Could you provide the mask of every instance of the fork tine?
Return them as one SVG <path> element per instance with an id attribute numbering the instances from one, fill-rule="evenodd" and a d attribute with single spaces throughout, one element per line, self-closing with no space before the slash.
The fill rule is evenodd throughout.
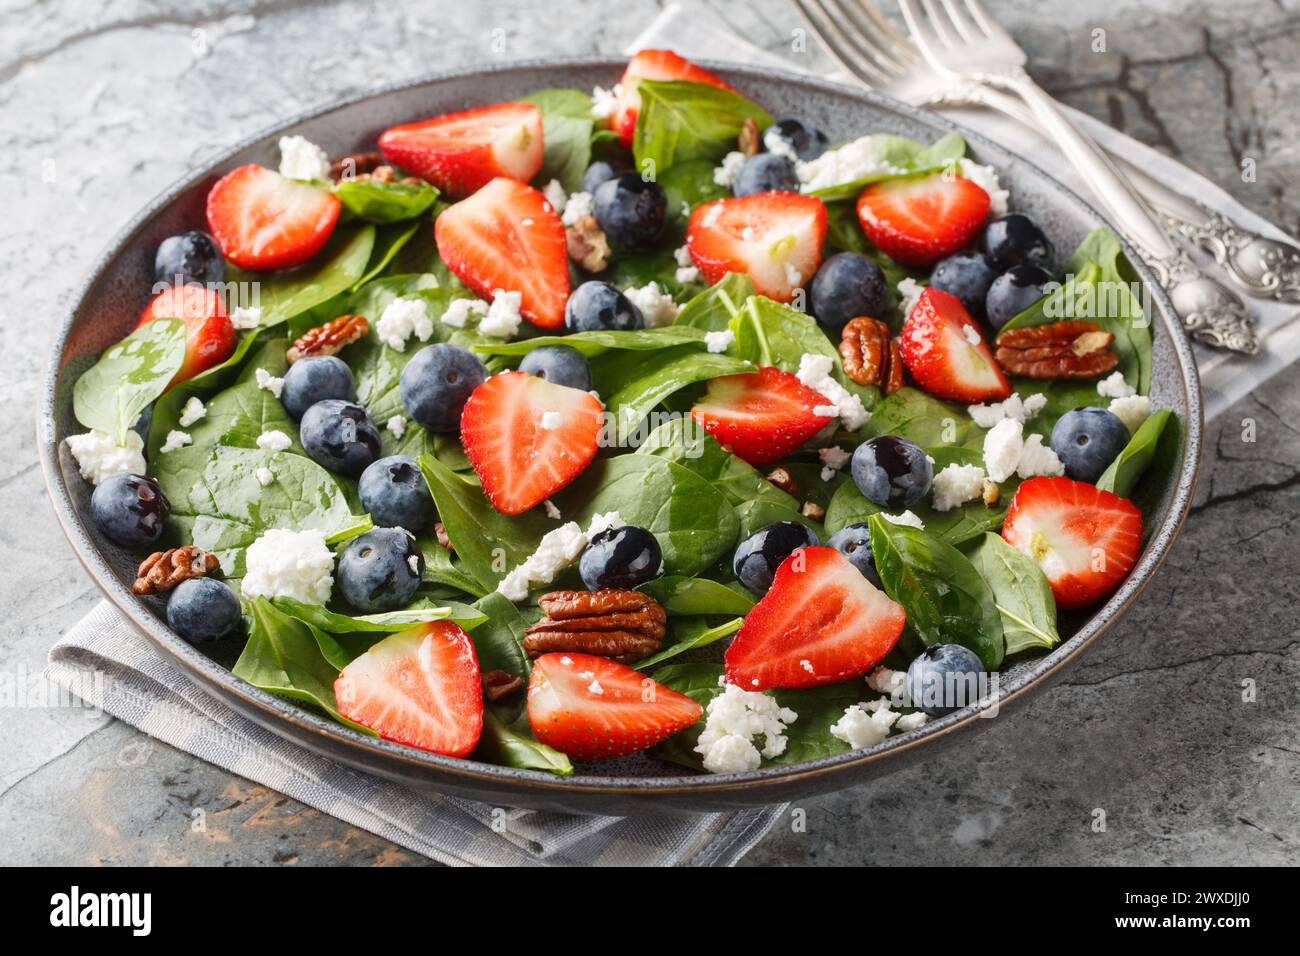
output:
<path id="1" fill-rule="evenodd" d="M 794 0 L 795 5 L 814 34 L 843 69 L 869 87 L 885 85 L 892 79 L 891 74 L 885 72 L 873 63 L 865 60 L 860 53 L 846 43 L 834 20 L 826 11 L 819 0 Z"/>
<path id="2" fill-rule="evenodd" d="M 932 66 L 941 60 L 941 45 L 929 26 L 923 13 L 914 5 L 913 0 L 898 0 L 900 9 L 912 40 L 922 55 Z"/>
<path id="3" fill-rule="evenodd" d="M 950 30 L 947 18 L 940 14 L 933 0 L 921 0 L 921 4 L 933 32 L 942 46 L 951 49 L 964 45 L 964 41 Z"/>
<path id="4" fill-rule="evenodd" d="M 967 44 L 975 43 L 985 38 L 985 34 L 977 23 L 964 11 L 959 8 L 956 0 L 942 0 L 944 8 L 953 27 Z"/>
<path id="5" fill-rule="evenodd" d="M 980 0 L 965 0 L 965 4 L 971 17 L 987 37 L 1010 39 L 1010 35 L 988 12 Z"/>
<path id="6" fill-rule="evenodd" d="M 824 0 L 822 6 L 833 6 L 840 16 L 838 23 L 843 26 L 846 39 L 877 66 L 893 78 L 900 76 L 912 68 L 915 58 L 910 49 L 905 45 L 896 49 L 892 48 L 891 41 L 877 39 L 878 23 L 872 22 L 875 11 L 868 11 L 853 0 Z"/>

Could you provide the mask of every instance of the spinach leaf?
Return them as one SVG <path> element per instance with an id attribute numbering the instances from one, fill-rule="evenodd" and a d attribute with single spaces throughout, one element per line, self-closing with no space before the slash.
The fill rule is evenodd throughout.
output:
<path id="1" fill-rule="evenodd" d="M 653 429 L 637 449 L 637 453 L 654 455 L 677 463 L 708 481 L 721 492 L 731 504 L 738 505 L 754 500 L 765 500 L 792 510 L 799 509 L 799 501 L 767 480 L 762 473 L 742 459 L 723 449 L 721 445 L 693 421 L 685 418 L 672 418 Z"/>
<path id="2" fill-rule="evenodd" d="M 385 224 L 416 218 L 430 208 L 438 198 L 438 190 L 429 184 L 422 182 L 416 184 L 356 179 L 340 181 L 332 189 L 344 208 L 359 218 L 372 223 Z"/>
<path id="3" fill-rule="evenodd" d="M 579 90 L 558 88 L 543 90 L 522 98 L 522 102 L 534 103 L 541 110 L 545 148 L 542 168 L 534 180 L 542 185 L 556 178 L 568 192 L 579 191 L 583 176 L 591 160 L 591 143 L 594 126 L 591 96 Z"/>
<path id="4" fill-rule="evenodd" d="M 471 629 L 487 620 L 487 614 L 465 605 L 411 606 L 400 610 L 382 613 L 352 616 L 329 610 L 323 606 L 302 603 L 290 597 L 273 597 L 272 602 L 281 611 L 331 634 L 372 633 L 390 633 L 405 630 L 419 624 L 442 620 L 452 620 L 464 629 Z"/>
<path id="5" fill-rule="evenodd" d="M 803 355 L 807 353 L 824 355 L 834 359 L 836 379 L 845 381 L 838 351 L 813 318 L 803 312 L 763 296 L 753 295 L 746 300 L 738 315 L 730 323 L 736 338 L 734 353 L 761 366 L 774 366 L 791 373 L 797 372 Z"/>
<path id="6" fill-rule="evenodd" d="M 458 567 L 451 552 L 434 541 L 422 538 L 419 542 L 425 562 L 424 580 L 447 585 L 475 597 L 481 597 L 489 591 Z"/>
<path id="7" fill-rule="evenodd" d="M 653 281 L 664 292 L 679 302 L 687 293 L 687 287 L 675 278 L 678 267 L 672 248 L 663 247 L 647 252 L 622 254 L 605 270 L 600 274 L 600 279 L 620 289 L 645 286 Z"/>
<path id="8" fill-rule="evenodd" d="M 486 617 L 486 622 L 475 628 L 471 635 L 482 671 L 501 670 L 527 679 L 531 669 L 530 662 L 523 647 L 524 630 L 539 619 L 541 613 L 534 608 L 520 609 L 498 592 L 490 592 L 472 605 Z"/>
<path id="9" fill-rule="evenodd" d="M 792 521 L 810 528 L 823 543 L 827 538 L 827 532 L 822 523 L 803 515 L 799 509 L 764 499 L 760 499 L 741 503 L 734 509 L 739 523 L 738 540 L 743 540 L 765 527 L 779 521 Z"/>
<path id="10" fill-rule="evenodd" d="M 424 220 L 393 223 L 387 226 L 376 226 L 376 237 L 369 263 L 363 275 L 351 286 L 349 291 L 356 292 L 383 273 L 406 245 L 422 227 L 428 228 Z M 343 313 L 344 295 L 340 295 L 290 320 L 290 327 L 296 337 L 306 330 L 331 319 Z"/>
<path id="11" fill-rule="evenodd" d="M 731 320 L 755 293 L 754 286 L 746 273 L 728 273 L 724 278 L 685 303 L 679 311 L 674 325 L 694 327 L 705 332 L 729 329 Z"/>
<path id="12" fill-rule="evenodd" d="M 816 190 L 811 193 L 829 203 L 839 200 L 856 199 L 864 187 L 873 182 L 942 170 L 960 160 L 966 153 L 966 141 L 957 133 L 948 133 L 928 147 L 906 137 L 880 133 L 869 136 L 879 161 L 877 171 L 849 182 Z"/>
<path id="13" fill-rule="evenodd" d="M 307 263 L 296 268 L 268 273 L 244 271 L 234 267 L 228 269 L 227 283 L 250 283 L 259 290 L 257 302 L 261 309 L 261 326 L 271 326 L 290 319 L 335 297 L 351 288 L 365 273 L 375 241 L 375 228 L 369 224 L 354 228 L 345 226 L 337 228 L 323 249 Z"/>
<path id="14" fill-rule="evenodd" d="M 753 607 L 755 602 L 749 595 L 719 582 L 708 579 L 670 575 L 645 583 L 638 589 L 659 603 L 669 615 L 746 615 Z"/>
<path id="15" fill-rule="evenodd" d="M 883 399 L 873 407 L 871 417 L 862 431 L 862 437 L 893 435 L 907 439 L 928 450 L 948 446 L 959 446 L 982 452 L 984 432 L 978 428 L 966 413 L 911 387 L 903 387 Z"/>
<path id="16" fill-rule="evenodd" d="M 714 180 L 715 163 L 709 159 L 698 159 L 677 163 L 660 175 L 658 180 L 666 195 L 669 229 L 685 230 L 690 210 L 701 204 L 723 198 L 729 198 L 732 194 L 728 188 L 717 184 Z"/>
<path id="17" fill-rule="evenodd" d="M 737 632 L 743 624 L 743 618 L 736 618 L 719 625 L 711 625 L 708 619 L 701 617 L 676 619 L 683 623 L 677 630 L 682 632 L 671 645 L 645 658 L 633 665 L 636 670 L 643 670 L 652 667 L 686 652 L 710 645 Z"/>
<path id="18" fill-rule="evenodd" d="M 639 80 L 638 89 L 642 101 L 634 136 L 633 151 L 637 169 L 643 174 L 660 175 L 679 162 L 700 159 L 716 161 L 734 147 L 746 118 L 755 120 L 761 130 L 774 122 L 770 114 L 740 94 L 704 84 L 681 81 L 657 81 Z"/>
<path id="19" fill-rule="evenodd" d="M 1162 409 L 1149 416 L 1133 434 L 1129 442 L 1098 480 L 1096 486 L 1124 498 L 1130 497 L 1134 488 L 1155 457 L 1163 433 L 1173 414 L 1169 409 Z"/>
<path id="20" fill-rule="evenodd" d="M 643 352 L 684 345 L 704 347 L 704 332 L 693 328 L 674 326 L 623 331 L 613 330 L 597 330 L 578 332 L 560 336 L 540 336 L 530 339 L 512 342 L 496 341 L 475 345 L 472 350 L 480 354 L 516 357 L 525 355 L 539 346 L 563 345 L 574 349 L 589 358 L 601 355 L 611 351 L 626 351 Z"/>
<path id="21" fill-rule="evenodd" d="M 909 509 L 924 523 L 926 532 L 951 545 L 959 545 L 986 532 L 1000 528 L 1006 511 L 989 508 L 980 499 L 942 513 L 935 511 L 927 498 Z M 880 513 L 884 510 L 861 494 L 854 481 L 847 480 L 841 483 L 831 498 L 825 518 L 825 526 L 828 534 L 833 534 L 850 525 L 865 522 L 871 515 Z M 941 469 L 936 460 L 935 472 Z"/>
<path id="22" fill-rule="evenodd" d="M 75 417 L 85 427 L 105 432 L 119 445 L 125 444 L 127 434 L 147 406 L 162 394 L 179 369 L 184 359 L 186 338 L 184 323 L 178 319 L 158 319 L 145 324 L 106 350 L 95 364 L 78 378 L 73 388 L 73 408 Z"/>
<path id="23" fill-rule="evenodd" d="M 568 757 L 561 752 L 539 742 L 533 736 L 526 712 L 521 709 L 514 711 L 494 705 L 484 707 L 482 734 L 474 755 L 491 763 L 510 767 L 548 771 L 560 776 L 571 776 L 574 768 Z"/>
<path id="24" fill-rule="evenodd" d="M 1030 648 L 1052 648 L 1060 641 L 1056 625 L 1056 606 L 1050 585 L 1042 571 L 1032 559 L 1006 542 L 1000 535 L 988 533 L 970 553 L 970 560 L 991 590 L 1002 622 L 1005 644 L 1005 652 L 1008 656 Z"/>
<path id="25" fill-rule="evenodd" d="M 975 652 L 987 670 L 995 670 L 1004 656 L 1005 644 L 1001 620 L 991 590 L 966 556 L 952 546 L 918 529 L 893 524 L 877 514 L 868 518 L 873 556 L 886 593 L 905 608 L 908 628 L 928 646 L 945 643 L 960 644 Z"/>

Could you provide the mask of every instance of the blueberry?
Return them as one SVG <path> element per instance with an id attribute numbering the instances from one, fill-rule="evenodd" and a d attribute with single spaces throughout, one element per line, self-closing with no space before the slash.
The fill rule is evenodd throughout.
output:
<path id="1" fill-rule="evenodd" d="M 769 590 L 778 567 L 790 554 L 801 548 L 820 545 L 820 541 L 816 534 L 805 525 L 792 521 L 780 521 L 759 530 L 739 544 L 733 558 L 733 570 L 741 584 L 756 595 L 763 595 Z"/>
<path id="2" fill-rule="evenodd" d="M 832 536 L 828 541 L 828 545 L 840 551 L 861 574 L 876 587 L 883 589 L 874 561 L 869 538 L 869 524 L 859 523 L 846 526 Z"/>
<path id="3" fill-rule="evenodd" d="M 973 317 L 983 318 L 985 314 L 985 299 L 996 274 L 983 257 L 977 254 L 963 253 L 951 256 L 939 262 L 935 267 L 930 278 L 930 286 L 955 296 Z"/>
<path id="4" fill-rule="evenodd" d="M 340 591 L 349 605 L 364 613 L 375 613 L 400 609 L 411 601 L 420 585 L 424 570 L 424 560 L 414 539 L 405 531 L 394 528 L 376 528 L 353 539 L 340 554 L 337 564 L 337 579 Z"/>
<path id="5" fill-rule="evenodd" d="M 865 441 L 855 449 L 851 463 L 851 472 L 854 483 L 865 497 L 880 507 L 892 512 L 908 508 L 922 500 L 930 490 L 933 477 L 933 467 L 925 451 L 913 442 L 894 436 L 879 436 Z"/>
<path id="6" fill-rule="evenodd" d="M 185 579 L 171 592 L 166 608 L 167 624 L 189 643 L 198 643 L 216 640 L 233 634 L 241 623 L 240 602 L 231 588 L 222 582 L 208 577 Z"/>
<path id="7" fill-rule="evenodd" d="M 734 181 L 733 192 L 736 197 L 769 192 L 799 192 L 800 184 L 792 163 L 785 157 L 771 153 L 759 153 L 747 160 L 741 168 Z"/>
<path id="8" fill-rule="evenodd" d="M 454 433 L 459 431 L 461 413 L 470 393 L 488 378 L 486 368 L 478 357 L 466 349 L 443 343 L 422 348 L 407 364 L 400 375 L 400 394 L 404 406 L 416 422 L 433 432 Z"/>
<path id="9" fill-rule="evenodd" d="M 888 315 L 891 301 L 885 277 L 880 267 L 867 256 L 851 252 L 839 252 L 825 260 L 815 275 L 810 288 L 810 303 L 813 314 L 822 327 L 838 337 L 844 326 L 851 319 L 863 316 L 881 318 Z"/>
<path id="10" fill-rule="evenodd" d="M 225 274 L 225 261 L 213 237 L 203 231 L 191 231 L 167 238 L 158 247 L 155 257 L 155 282 L 175 285 L 179 275 L 179 284 L 204 284 L 223 282 Z"/>
<path id="11" fill-rule="evenodd" d="M 380 449 L 379 432 L 364 409 L 357 404 L 337 399 L 326 399 L 309 407 L 302 417 L 300 428 L 301 443 L 311 458 L 328 470 L 350 477 L 357 477 L 376 459 Z"/>
<path id="12" fill-rule="evenodd" d="M 994 280 L 985 298 L 985 310 L 988 321 L 996 329 L 1000 329 L 1014 317 L 1036 303 L 1048 293 L 1047 285 L 1054 282 L 1053 276 L 1036 265 L 1024 264 L 1012 267 Z"/>
<path id="13" fill-rule="evenodd" d="M 631 589 L 659 576 L 663 567 L 661 548 L 653 535 L 644 528 L 626 525 L 621 527 L 607 529 L 594 536 L 580 557 L 578 567 L 584 585 L 591 591 L 604 588 Z"/>
<path id="14" fill-rule="evenodd" d="M 1072 409 L 1062 415 L 1053 428 L 1049 443 L 1065 467 L 1065 476 L 1078 481 L 1095 483 L 1128 443 L 1130 436 L 1128 429 L 1121 419 L 1106 409 L 1094 407 Z"/>
<path id="15" fill-rule="evenodd" d="M 826 135 L 811 125 L 795 118 L 785 118 L 777 121 L 764 132 L 763 141 L 765 147 L 768 151 L 777 153 L 793 151 L 797 159 L 804 161 L 810 161 L 819 157 L 826 149 L 829 142 Z"/>
<path id="16" fill-rule="evenodd" d="M 577 350 L 567 346 L 539 346 L 527 354 L 520 363 L 519 370 L 559 385 L 590 391 L 593 386 L 590 368 L 586 358 Z"/>
<path id="17" fill-rule="evenodd" d="M 1054 250 L 1051 242 L 1035 222 L 1023 214 L 1013 213 L 990 222 L 980 237 L 979 248 L 995 271 L 1002 272 L 1013 266 L 1024 264 L 1034 265 L 1044 269 L 1052 269 Z"/>
<path id="18" fill-rule="evenodd" d="M 594 193 L 597 187 L 606 181 L 624 173 L 632 171 L 632 165 L 627 161 L 621 158 L 610 161 L 600 160 L 594 162 L 589 166 L 584 174 L 581 188 L 583 192 Z"/>
<path id="19" fill-rule="evenodd" d="M 620 174 L 600 184 L 593 194 L 593 213 L 605 235 L 617 247 L 626 251 L 643 250 L 654 244 L 663 231 L 666 220 L 667 200 L 664 190 L 657 182 L 647 181 L 634 172 Z"/>
<path id="20" fill-rule="evenodd" d="M 644 319 L 639 309 L 620 291 L 608 283 L 593 280 L 583 283 L 571 294 L 566 305 L 565 324 L 570 331 L 629 330 L 644 328 Z"/>
<path id="21" fill-rule="evenodd" d="M 155 543 L 161 536 L 170 513 L 170 504 L 156 482 L 148 477 L 123 473 L 104 478 L 95 489 L 91 498 L 92 515 L 98 529 L 113 542 L 126 548 L 140 548 Z"/>
<path id="22" fill-rule="evenodd" d="M 359 495 L 362 506 L 370 515 L 377 526 L 394 527 L 417 531 L 427 528 L 436 520 L 437 515 L 431 493 L 416 461 L 409 456 L 395 455 L 380 459 L 369 465 L 361 475 L 359 482 Z"/>
<path id="23" fill-rule="evenodd" d="M 284 382 L 280 397 L 283 407 L 294 421 L 299 421 L 310 406 L 325 399 L 339 399 L 351 401 L 355 398 L 355 384 L 352 372 L 347 364 L 334 355 L 302 358 L 290 365 L 284 376 Z"/>
<path id="24" fill-rule="evenodd" d="M 906 685 L 910 704 L 932 717 L 940 717 L 978 701 L 981 695 L 980 678 L 984 670 L 979 658 L 964 646 L 952 644 L 930 646 L 913 660 L 907 669 Z"/>

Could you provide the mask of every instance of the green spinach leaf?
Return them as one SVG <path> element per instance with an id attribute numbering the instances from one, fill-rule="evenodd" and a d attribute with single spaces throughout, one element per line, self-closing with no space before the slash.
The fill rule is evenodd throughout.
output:
<path id="1" fill-rule="evenodd" d="M 1149 416 L 1133 434 L 1129 442 L 1098 480 L 1096 486 L 1124 498 L 1130 497 L 1139 480 L 1155 458 L 1164 431 L 1173 414 L 1169 409 L 1162 409 Z"/>
<path id="2" fill-rule="evenodd" d="M 716 161 L 733 148 L 746 119 L 754 119 L 762 130 L 773 122 L 770 114 L 740 94 L 704 84 L 681 81 L 640 80 L 638 86 L 642 102 L 636 125 L 633 148 L 637 168 L 642 174 L 661 175 L 679 162 L 700 159 Z"/>
<path id="3" fill-rule="evenodd" d="M 1056 606 L 1050 585 L 1042 571 L 1032 559 L 1007 543 L 1000 535 L 988 533 L 970 553 L 970 560 L 991 590 L 1002 622 L 1005 641 L 1005 652 L 1008 656 L 1030 648 L 1053 648 L 1060 640 L 1056 625 Z"/>
<path id="4" fill-rule="evenodd" d="M 692 327 L 707 332 L 729 330 L 731 321 L 755 293 L 754 286 L 746 273 L 728 273 L 723 279 L 686 302 L 679 311 L 674 325 Z"/>
<path id="5" fill-rule="evenodd" d="M 951 166 L 966 154 L 966 143 L 959 134 L 949 133 L 927 146 L 905 137 L 889 134 L 879 133 L 868 136 L 879 160 L 876 172 L 848 182 L 816 190 L 811 193 L 829 203 L 841 200 L 856 199 L 864 187 L 873 182 L 905 176 L 935 172 Z"/>
<path id="6" fill-rule="evenodd" d="M 746 593 L 711 579 L 668 575 L 646 583 L 637 589 L 647 594 L 660 604 L 669 615 L 693 616 L 726 614 L 743 616 L 753 608 L 755 601 Z"/>
<path id="7" fill-rule="evenodd" d="M 741 503 L 735 509 L 739 525 L 738 540 L 743 540 L 765 527 L 779 521 L 793 521 L 809 528 L 824 542 L 827 538 L 827 532 L 822 523 L 806 516 L 796 507 L 791 507 L 766 499 L 758 499 Z"/>
<path id="8" fill-rule="evenodd" d="M 990 508 L 978 500 L 945 512 L 935 511 L 929 500 L 925 499 L 912 506 L 911 510 L 923 523 L 927 532 L 950 545 L 959 545 L 986 532 L 1000 528 L 1005 516 L 1005 511 Z M 850 525 L 866 522 L 871 515 L 880 513 L 884 510 L 861 494 L 854 482 L 847 480 L 842 482 L 832 496 L 824 519 L 827 533 L 833 534 Z M 940 469 L 936 461 L 936 472 Z"/>
<path id="9" fill-rule="evenodd" d="M 436 188 L 425 182 L 416 184 L 355 179 L 338 182 L 332 189 L 344 208 L 360 219 L 377 224 L 386 224 L 416 218 L 432 207 L 439 194 Z"/>
<path id="10" fill-rule="evenodd" d="M 119 445 L 125 443 L 127 434 L 147 406 L 162 394 L 179 369 L 184 359 L 186 339 L 184 323 L 178 319 L 160 319 L 145 324 L 106 350 L 95 364 L 78 378 L 73 389 L 73 408 L 75 417 L 85 427 L 105 432 Z"/>
<path id="11" fill-rule="evenodd" d="M 693 328 L 673 325 L 665 327 L 621 331 L 615 330 L 598 330 L 578 332 L 561 336 L 542 336 L 514 342 L 495 341 L 474 345 L 473 350 L 479 354 L 520 357 L 541 346 L 563 345 L 576 350 L 588 358 L 599 356 L 611 351 L 624 351 L 643 352 L 688 345 L 703 349 L 705 345 L 704 332 Z"/>
<path id="12" fill-rule="evenodd" d="M 637 447 L 637 453 L 654 455 L 677 463 L 708 481 L 724 495 L 731 504 L 738 505 L 754 500 L 764 500 L 791 510 L 797 510 L 800 503 L 793 497 L 772 484 L 762 473 L 742 459 L 723 449 L 721 445 L 690 419 L 674 418 L 662 423 L 650 432 L 643 443 Z"/>
<path id="13" fill-rule="evenodd" d="M 342 226 L 337 228 L 324 248 L 309 262 L 296 268 L 267 273 L 246 271 L 232 267 L 228 270 L 227 283 L 252 283 L 258 290 L 257 303 L 261 310 L 261 326 L 271 326 L 290 319 L 346 292 L 365 274 L 375 242 L 375 228 L 369 224 L 356 227 Z"/>
<path id="14" fill-rule="evenodd" d="M 527 679 L 531 670 L 530 662 L 523 647 L 525 629 L 539 620 L 540 614 L 535 608 L 519 608 L 498 592 L 491 592 L 475 602 L 474 607 L 485 616 L 486 622 L 475 628 L 471 635 L 482 671 L 501 670 Z"/>
<path id="15" fill-rule="evenodd" d="M 539 742 L 535 739 L 525 711 L 492 706 L 485 707 L 483 729 L 475 755 L 489 762 L 514 768 L 548 771 L 560 776 L 571 776 L 574 768 L 568 757 L 561 752 Z"/>
<path id="16" fill-rule="evenodd" d="M 558 88 L 543 90 L 522 98 L 523 102 L 533 103 L 541 109 L 545 150 L 542 168 L 534 181 L 543 185 L 556 178 L 568 192 L 580 191 L 583 176 L 591 160 L 591 144 L 594 125 L 591 96 L 579 90 Z"/>
<path id="17" fill-rule="evenodd" d="M 634 669 L 645 670 L 689 651 L 708 646 L 736 633 L 743 624 L 743 618 L 735 618 L 722 624 L 714 625 L 705 617 L 678 618 L 674 623 L 683 622 L 676 630 L 674 643 L 636 663 Z"/>

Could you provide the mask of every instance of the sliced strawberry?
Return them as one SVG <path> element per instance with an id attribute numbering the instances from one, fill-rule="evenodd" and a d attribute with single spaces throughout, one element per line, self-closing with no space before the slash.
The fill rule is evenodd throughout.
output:
<path id="1" fill-rule="evenodd" d="M 168 388 L 187 380 L 229 358 L 236 346 L 236 334 L 221 296 L 214 290 L 195 285 L 185 285 L 166 289 L 147 304 L 136 327 L 160 319 L 180 319 L 186 326 L 186 344 L 184 360 Z"/>
<path id="2" fill-rule="evenodd" d="M 935 396 L 969 404 L 1006 399 L 1011 393 L 1013 387 L 996 362 L 978 327 L 959 300 L 947 292 L 927 287 L 922 292 L 904 324 L 900 338 L 900 351 L 908 371 L 922 389 Z"/>
<path id="3" fill-rule="evenodd" d="M 499 512 L 508 515 L 519 514 L 541 503 L 576 478 L 595 457 L 603 421 L 602 404 L 588 392 L 552 383 L 524 372 L 512 371 L 490 377 L 472 392 L 461 414 L 461 439 L 465 452 L 482 483 L 487 498 Z"/>
<path id="4" fill-rule="evenodd" d="M 335 228 L 341 209 L 340 201 L 329 192 L 309 184 L 288 179 L 274 171 L 251 163 L 237 168 L 218 181 L 207 195 L 206 213 L 210 229 L 226 259 L 243 269 L 264 270 L 292 267 L 305 262 L 323 247 Z"/>
<path id="5" fill-rule="evenodd" d="M 824 204 L 819 198 L 791 193 L 771 192 L 715 201 L 698 206 L 690 217 L 686 241 L 691 257 L 710 283 L 716 283 L 729 272 L 747 273 L 760 294 L 784 302 L 792 301 L 795 289 L 811 281 L 821 263 L 821 251 L 827 228 L 827 212 Z"/>
<path id="6" fill-rule="evenodd" d="M 563 654 L 544 654 L 534 661 L 527 701 L 530 725 L 537 740 L 562 752 L 580 763 L 610 759 L 641 751 L 694 724 L 704 711 L 693 699 L 658 683 L 630 667 L 607 658 L 577 653 Z"/>
<path id="7" fill-rule="evenodd" d="M 435 238 L 440 257 L 460 280 L 485 299 L 491 299 L 496 290 L 517 291 L 522 295 L 521 315 L 533 324 L 544 329 L 561 329 L 570 286 L 565 230 L 560 218 L 538 190 L 508 178 L 494 179 L 475 194 L 443 211 L 435 221 Z"/>
<path id="8" fill-rule="evenodd" d="M 482 680 L 474 646 L 465 631 L 451 621 L 435 621 L 386 637 L 347 665 L 333 684 L 339 713 L 349 720 L 375 731 L 380 737 L 439 754 L 463 758 L 476 747 L 483 725 Z"/>
<path id="9" fill-rule="evenodd" d="M 724 655 L 726 681 L 748 691 L 775 688 L 805 688 L 852 679 L 869 671 L 896 645 L 905 624 L 904 609 L 868 581 L 836 548 L 815 545 L 795 551 L 778 567 L 771 589 L 750 612 Z"/>
<path id="10" fill-rule="evenodd" d="M 670 50 L 642 50 L 632 57 L 619 84 L 617 105 L 607 121 L 609 128 L 617 132 L 626 148 L 632 148 L 636 123 L 642 98 L 637 88 L 641 79 L 664 81 L 685 81 L 705 84 L 728 90 L 732 89 L 727 83 L 712 73 L 691 63 Z"/>
<path id="11" fill-rule="evenodd" d="M 1002 532 L 1005 541 L 1034 559 L 1049 580 L 1058 608 L 1080 608 L 1096 603 L 1112 591 L 1134 566 L 1141 548 L 1142 522 L 1141 512 L 1130 501 L 1089 484 L 1062 477 L 1037 477 L 1020 483 L 1009 506 Z"/>
<path id="12" fill-rule="evenodd" d="M 944 173 L 935 173 L 926 176 L 887 180 L 868 185 L 856 202 L 859 220 L 869 240 L 879 249 L 897 262 L 914 267 L 926 267 L 970 244 L 986 220 L 991 205 L 986 190 L 969 180 Z"/>
<path id="13" fill-rule="evenodd" d="M 444 115 L 387 129 L 379 138 L 379 146 L 387 161 L 430 182 L 451 198 L 458 199 L 469 195 L 498 176 L 527 182 L 537 174 L 543 164 L 544 146 L 542 115 L 539 107 L 531 103 L 507 102 Z"/>
<path id="14" fill-rule="evenodd" d="M 692 408 L 691 417 L 723 446 L 742 459 L 756 466 L 765 465 L 783 458 L 805 443 L 832 421 L 832 416 L 819 414 L 814 410 L 829 404 L 824 396 L 805 385 L 794 375 L 772 367 L 762 367 L 757 372 L 725 376 L 710 380 L 702 400 Z"/>

